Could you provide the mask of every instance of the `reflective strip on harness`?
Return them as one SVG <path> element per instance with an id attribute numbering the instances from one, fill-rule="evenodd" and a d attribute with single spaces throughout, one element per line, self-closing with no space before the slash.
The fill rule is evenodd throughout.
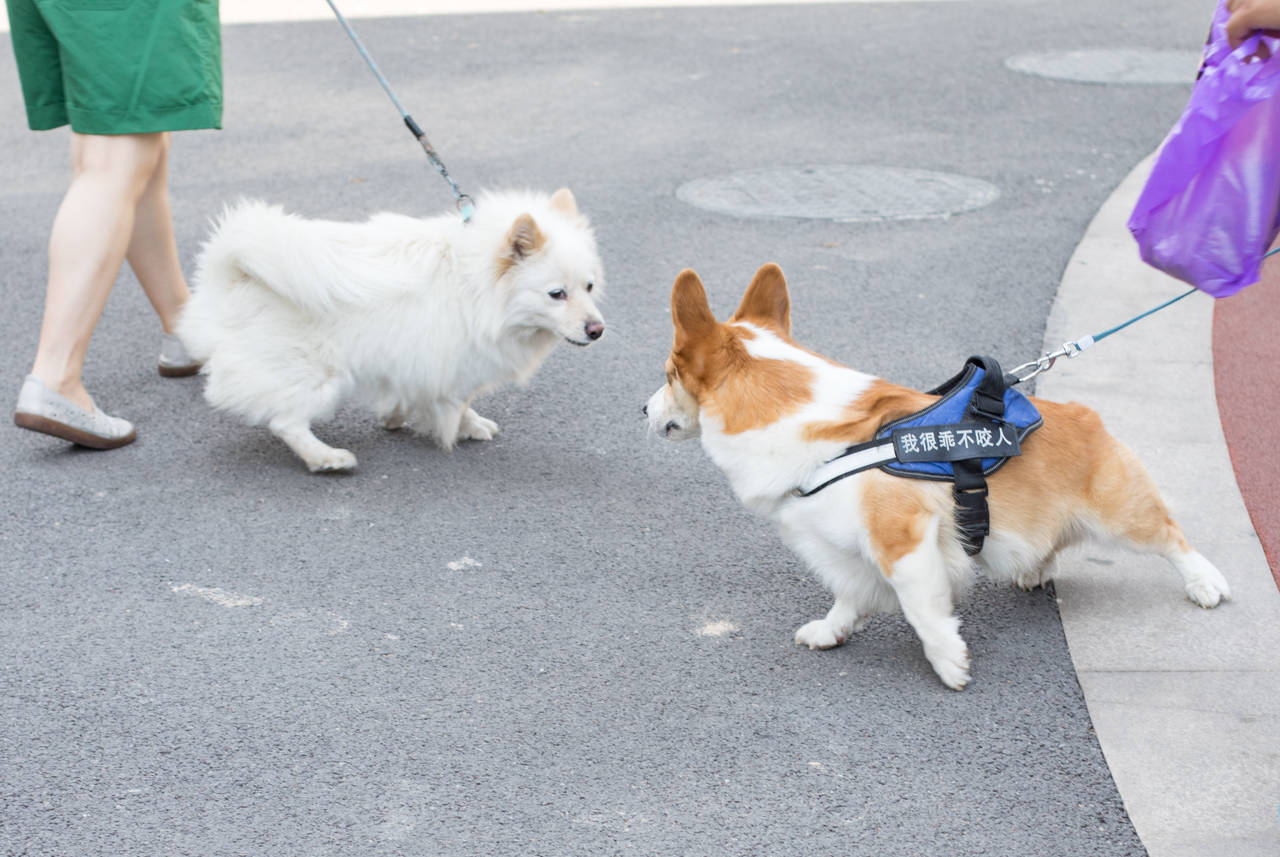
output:
<path id="1" fill-rule="evenodd" d="M 896 459 L 895 447 L 892 440 L 888 440 L 852 447 L 840 456 L 821 465 L 812 476 L 792 492 L 799 496 L 808 496 L 846 477 Z"/>

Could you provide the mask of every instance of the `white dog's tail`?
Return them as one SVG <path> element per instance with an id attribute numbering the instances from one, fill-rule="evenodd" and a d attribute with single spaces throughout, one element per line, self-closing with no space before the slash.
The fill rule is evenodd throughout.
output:
<path id="1" fill-rule="evenodd" d="M 223 211 L 197 262 L 195 289 L 228 289 L 248 279 L 298 307 L 324 313 L 338 306 L 365 303 L 376 293 L 412 288 L 401 268 L 387 263 L 385 252 L 369 225 L 305 219 L 285 212 L 281 207 L 254 200 L 243 200 Z"/>

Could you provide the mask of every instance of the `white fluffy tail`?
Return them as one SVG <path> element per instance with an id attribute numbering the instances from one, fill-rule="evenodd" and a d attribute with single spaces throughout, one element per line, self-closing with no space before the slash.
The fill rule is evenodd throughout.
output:
<path id="1" fill-rule="evenodd" d="M 403 266 L 388 264 L 384 247 L 380 247 L 375 223 L 344 223 L 306 219 L 285 212 L 281 207 L 254 200 L 243 200 L 225 209 L 199 256 L 194 284 L 196 291 L 224 291 L 247 279 L 302 309 L 325 313 L 339 306 L 366 302 L 375 294 L 413 286 L 404 280 Z"/>

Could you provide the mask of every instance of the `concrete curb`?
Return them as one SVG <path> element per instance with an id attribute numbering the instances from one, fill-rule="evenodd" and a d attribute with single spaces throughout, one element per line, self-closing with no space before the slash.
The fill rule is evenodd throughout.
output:
<path id="1" fill-rule="evenodd" d="M 1178 574 L 1162 560 L 1085 545 L 1063 558 L 1064 579 L 1057 584 L 1066 637 L 1098 738 L 1133 824 L 1152 857 L 1199 857 L 1214 853 L 1245 857 L 1280 854 L 1280 597 L 1235 481 L 1217 410 L 1212 361 L 1212 299 L 1194 295 L 1111 338 L 1038 379 L 1037 394 L 1056 400 L 1078 400 L 1098 409 L 1111 432 L 1133 448 L 1147 465 L 1193 544 L 1222 570 L 1232 587 L 1234 599 L 1209 612 L 1184 599 Z M 1125 223 L 1149 171 L 1153 157 L 1136 167 L 1098 212 L 1068 265 L 1046 328 L 1045 350 L 1110 327 L 1185 290 L 1186 286 L 1142 264 Z"/>

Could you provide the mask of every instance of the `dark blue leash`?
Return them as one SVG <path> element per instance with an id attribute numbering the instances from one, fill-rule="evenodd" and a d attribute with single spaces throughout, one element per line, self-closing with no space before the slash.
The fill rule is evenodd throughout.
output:
<path id="1" fill-rule="evenodd" d="M 474 212 L 474 204 L 470 196 L 462 192 L 456 182 L 449 174 L 443 162 L 423 131 L 405 109 L 359 38 L 332 0 L 327 0 L 332 10 L 363 58 L 402 117 L 405 124 L 421 145 L 432 165 L 448 183 L 455 198 L 455 204 L 464 222 L 469 222 Z"/>
<path id="2" fill-rule="evenodd" d="M 1124 322 L 1094 335 L 1067 342 L 1058 351 L 1047 353 L 1038 360 L 1029 362 L 1016 367 L 1010 373 L 1014 379 L 1010 383 L 1019 383 L 1030 379 L 1050 369 L 1059 357 L 1073 358 L 1097 342 L 1181 300 L 1198 291 L 1195 287 L 1148 310 L 1143 312 Z M 1264 259 L 1280 252 L 1280 246 L 1264 254 Z M 1032 370 L 1025 374 L 1020 374 L 1025 370 Z"/>

